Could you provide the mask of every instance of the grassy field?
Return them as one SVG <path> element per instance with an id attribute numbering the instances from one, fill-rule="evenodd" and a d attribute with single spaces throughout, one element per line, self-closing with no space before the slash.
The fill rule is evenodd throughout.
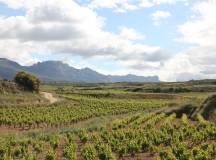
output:
<path id="1" fill-rule="evenodd" d="M 1 82 L 0 107 L 0 159 L 24 159 L 28 160 L 39 159 L 52 160 L 57 159 L 59 160 L 64 159 L 73 160 L 77 159 L 90 160 L 99 159 L 103 160 L 114 159 L 160 159 L 165 160 L 170 159 L 191 160 L 189 159 L 201 160 L 216 159 L 216 124 L 213 117 L 215 113 L 214 107 L 214 98 L 216 83 L 212 80 L 204 81 L 193 81 L 185 83 L 126 83 L 104 84 L 45 84 L 41 86 L 41 91 L 50 93 L 59 100 L 55 103 L 51 103 L 40 94 L 32 93 L 21 91 L 11 82 Z M 211 115 L 209 120 L 205 119 L 210 105 L 211 109 Z"/>

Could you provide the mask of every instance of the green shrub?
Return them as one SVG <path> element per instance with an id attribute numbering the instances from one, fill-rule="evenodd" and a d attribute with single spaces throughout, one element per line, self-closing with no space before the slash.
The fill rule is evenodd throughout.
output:
<path id="1" fill-rule="evenodd" d="M 25 156 L 25 160 L 37 160 L 35 155 L 30 153 L 29 153 Z"/>
<path id="2" fill-rule="evenodd" d="M 116 159 L 112 153 L 112 151 L 110 147 L 106 144 L 102 144 L 101 146 L 100 144 L 99 153 L 99 159 L 102 160 L 115 160 Z"/>
<path id="3" fill-rule="evenodd" d="M 64 157 L 65 155 L 66 159 L 71 160 L 76 160 L 77 158 L 76 151 L 77 145 L 74 143 L 72 143 L 64 149 Z"/>
<path id="4" fill-rule="evenodd" d="M 45 158 L 45 160 L 55 160 L 56 158 L 56 154 L 54 150 L 49 150 L 46 155 Z"/>
<path id="5" fill-rule="evenodd" d="M 41 153 L 44 149 L 44 143 L 40 142 L 36 143 L 34 146 L 35 150 L 37 153 Z"/>
<path id="6" fill-rule="evenodd" d="M 14 80 L 18 85 L 24 88 L 24 90 L 26 90 L 34 92 L 39 92 L 40 82 L 40 80 L 36 77 L 35 76 L 25 72 L 18 72 L 15 77 Z"/>
<path id="7" fill-rule="evenodd" d="M 58 135 L 54 135 L 50 137 L 49 141 L 51 146 L 53 150 L 56 150 L 58 148 L 59 144 L 59 142 L 60 140 Z"/>
<path id="8" fill-rule="evenodd" d="M 171 150 L 169 148 L 166 152 L 165 150 L 160 151 L 159 156 L 160 156 L 160 160 L 175 160 L 176 159 Z"/>
<path id="9" fill-rule="evenodd" d="M 22 151 L 20 147 L 16 149 L 15 149 L 14 153 L 14 157 L 19 158 L 17 157 L 22 157 L 23 155 L 22 156 Z"/>
<path id="10" fill-rule="evenodd" d="M 84 159 L 85 160 L 95 160 L 96 158 L 96 150 L 93 145 L 87 144 L 89 145 L 85 145 L 82 151 L 82 153 L 81 153 Z"/>
<path id="11" fill-rule="evenodd" d="M 8 149 L 4 148 L 6 147 L 0 146 L 0 160 L 3 160 L 7 152 L 6 150 Z"/>
<path id="12" fill-rule="evenodd" d="M 88 140 L 88 136 L 85 130 L 81 130 L 79 133 L 79 137 L 81 142 L 84 143 L 86 143 Z"/>

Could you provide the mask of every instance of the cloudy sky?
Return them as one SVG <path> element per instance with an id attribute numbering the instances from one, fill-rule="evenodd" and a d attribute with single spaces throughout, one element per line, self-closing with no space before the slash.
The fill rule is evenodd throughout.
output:
<path id="1" fill-rule="evenodd" d="M 149 75 L 158 75 L 162 81 L 175 81 L 208 78 L 216 78 L 216 0 L 0 0 L 0 57 L 8 58 L 16 61 L 24 65 L 30 65 L 39 61 L 52 60 L 61 60 L 77 68 L 89 67 L 102 73 L 109 74 L 117 74 L 122 75 L 126 74 Z"/>

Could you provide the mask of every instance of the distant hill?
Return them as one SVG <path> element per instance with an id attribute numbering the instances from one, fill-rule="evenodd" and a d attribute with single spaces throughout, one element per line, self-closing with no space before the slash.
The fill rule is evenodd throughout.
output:
<path id="1" fill-rule="evenodd" d="M 131 74 L 127 74 L 129 75 L 121 76 L 116 76 L 108 75 L 107 78 L 108 76 L 108 81 L 115 82 L 159 82 L 159 77 L 157 76 L 148 76 L 146 77 L 133 75 Z"/>
<path id="2" fill-rule="evenodd" d="M 35 64 L 31 66 L 22 66 L 19 64 L 13 61 L 4 58 L 0 58 L 0 77 L 3 79 L 8 79 L 10 80 L 14 78 L 15 74 L 19 71 L 25 71 L 33 74 L 40 78 L 42 81 L 51 82 L 89 82 L 87 83 L 106 82 L 159 82 L 159 77 L 157 76 L 138 76 L 130 74 L 128 75 L 122 76 L 104 75 L 97 72 L 89 68 L 79 69 L 77 69 L 66 64 L 60 61 L 50 61 L 40 62 Z"/>
<path id="3" fill-rule="evenodd" d="M 3 79 L 13 79 L 14 75 L 19 71 L 25 69 L 17 63 L 9 60 L 0 58 L 0 77 Z"/>

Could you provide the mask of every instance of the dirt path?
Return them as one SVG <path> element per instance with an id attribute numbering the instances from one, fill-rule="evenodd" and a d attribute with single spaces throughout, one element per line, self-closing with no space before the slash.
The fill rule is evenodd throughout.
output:
<path id="1" fill-rule="evenodd" d="M 58 101 L 58 99 L 52 96 L 54 95 L 51 93 L 45 92 L 41 92 L 41 93 L 46 99 L 50 101 L 50 103 L 54 103 Z"/>
<path id="2" fill-rule="evenodd" d="M 181 108 L 181 106 L 171 106 L 167 107 L 164 107 L 153 112 L 158 113 L 163 113 L 161 112 L 168 113 L 173 112 Z"/>

